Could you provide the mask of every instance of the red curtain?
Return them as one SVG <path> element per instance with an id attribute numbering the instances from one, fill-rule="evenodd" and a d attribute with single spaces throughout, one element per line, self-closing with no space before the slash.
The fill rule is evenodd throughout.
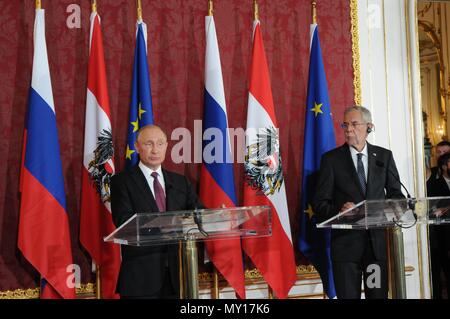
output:
<path id="1" fill-rule="evenodd" d="M 36 287 L 38 275 L 17 250 L 17 235 L 20 198 L 18 190 L 23 132 L 31 74 L 34 13 L 34 1 L 0 1 L 0 154 L 1 158 L 0 173 L 0 291 Z M 90 272 L 90 260 L 78 242 L 81 177 L 86 89 L 90 8 L 89 1 L 63 0 L 56 1 L 42 0 L 42 6 L 46 11 L 46 34 L 63 165 L 68 211 L 71 227 L 74 262 L 81 266 L 83 283 L 94 281 Z M 201 120 L 203 115 L 204 33 L 204 17 L 207 12 L 207 0 L 172 0 L 158 1 L 142 0 L 144 21 L 148 24 L 148 50 L 155 121 L 170 134 L 176 127 L 185 127 L 193 132 L 195 120 Z M 308 75 L 309 27 L 311 20 L 311 0 L 259 0 L 260 18 L 269 66 L 277 119 L 280 124 L 281 147 L 294 243 L 295 248 L 298 234 L 297 220 L 300 197 L 303 133 L 307 79 Z M 117 171 L 123 170 L 135 37 L 136 7 L 135 1 L 123 0 L 99 0 L 98 11 L 102 19 L 108 84 L 111 105 L 116 167 Z M 248 70 L 252 30 L 252 0 L 215 1 L 214 13 L 221 56 L 225 91 L 230 127 L 245 127 L 247 102 Z M 354 103 L 349 0 L 320 0 L 317 6 L 321 40 L 332 108 L 335 115 L 335 127 L 338 144 L 343 142 L 343 134 L 338 127 L 344 107 Z M 170 159 L 170 149 L 177 142 L 170 142 L 166 168 L 185 174 L 198 187 L 200 164 L 173 164 Z M 235 176 L 239 202 L 242 197 L 243 166 L 235 164 Z M 68 23 L 74 22 L 78 7 L 81 21 L 80 28 L 69 28 Z M 305 262 L 297 252 L 298 263 Z"/>

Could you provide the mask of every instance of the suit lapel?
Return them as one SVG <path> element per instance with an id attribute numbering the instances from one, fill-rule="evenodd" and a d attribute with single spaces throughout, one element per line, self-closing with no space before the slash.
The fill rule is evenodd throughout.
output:
<path id="1" fill-rule="evenodd" d="M 358 186 L 357 187 L 358 189 L 363 198 L 365 198 L 365 195 L 362 190 L 358 176 L 356 169 L 354 165 L 349 147 L 351 147 L 347 144 L 342 145 L 342 150 L 345 154 L 345 156 L 343 156 L 344 160 L 345 169 L 350 173 L 353 183 Z"/>
<path id="2" fill-rule="evenodd" d="M 150 207 L 151 211 L 156 212 L 160 211 L 159 210 L 157 206 L 156 202 L 150 188 L 144 175 L 139 166 L 135 166 L 132 170 L 131 176 L 138 190 L 142 195 L 144 198 L 145 203 L 147 203 Z"/>

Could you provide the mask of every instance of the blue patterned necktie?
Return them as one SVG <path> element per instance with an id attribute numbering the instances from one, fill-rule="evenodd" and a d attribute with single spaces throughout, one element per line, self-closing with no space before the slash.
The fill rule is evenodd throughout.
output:
<path id="1" fill-rule="evenodd" d="M 358 153 L 357 156 L 357 172 L 360 183 L 363 193 L 364 194 L 366 194 L 366 181 L 365 172 L 362 160 L 363 153 Z"/>
<path id="2" fill-rule="evenodd" d="M 151 176 L 154 178 L 153 185 L 155 198 L 159 211 L 162 212 L 166 211 L 166 203 L 164 191 L 161 185 L 158 180 L 158 178 L 159 174 L 156 172 L 152 172 Z"/>

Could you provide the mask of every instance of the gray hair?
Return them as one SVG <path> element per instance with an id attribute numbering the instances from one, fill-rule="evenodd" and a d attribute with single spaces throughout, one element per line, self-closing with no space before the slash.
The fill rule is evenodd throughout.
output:
<path id="1" fill-rule="evenodd" d="M 363 121 L 367 123 L 372 123 L 372 117 L 370 111 L 366 108 L 362 106 L 354 105 L 356 106 L 347 107 L 344 112 L 344 116 L 349 113 L 353 111 L 357 111 L 361 113 Z"/>

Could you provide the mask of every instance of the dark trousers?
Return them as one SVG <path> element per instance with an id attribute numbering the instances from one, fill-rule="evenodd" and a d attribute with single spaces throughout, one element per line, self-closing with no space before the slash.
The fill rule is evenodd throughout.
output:
<path id="1" fill-rule="evenodd" d="M 447 291 L 447 297 L 450 289 L 450 248 L 448 242 L 449 229 L 447 225 L 439 225 L 437 226 L 430 226 L 429 229 L 430 250 L 432 277 L 432 283 L 433 299 L 443 299 L 442 287 L 445 287 Z M 444 276 L 444 282 L 442 282 L 441 275 L 441 271 Z"/>
<path id="2" fill-rule="evenodd" d="M 163 284 L 162 285 L 161 289 L 155 293 L 150 295 L 138 296 L 124 296 L 120 295 L 121 299 L 179 299 L 179 291 L 176 291 L 173 286 L 170 276 L 169 268 L 167 267 L 166 267 Z"/>
<path id="3" fill-rule="evenodd" d="M 361 299 L 361 280 L 363 277 L 364 283 L 364 291 L 366 299 L 387 299 L 388 295 L 388 281 L 387 262 L 384 260 L 380 261 L 375 259 L 372 246 L 370 239 L 368 239 L 366 244 L 364 256 L 360 262 L 348 261 L 350 262 L 334 261 L 332 262 L 335 287 L 338 299 Z"/>

